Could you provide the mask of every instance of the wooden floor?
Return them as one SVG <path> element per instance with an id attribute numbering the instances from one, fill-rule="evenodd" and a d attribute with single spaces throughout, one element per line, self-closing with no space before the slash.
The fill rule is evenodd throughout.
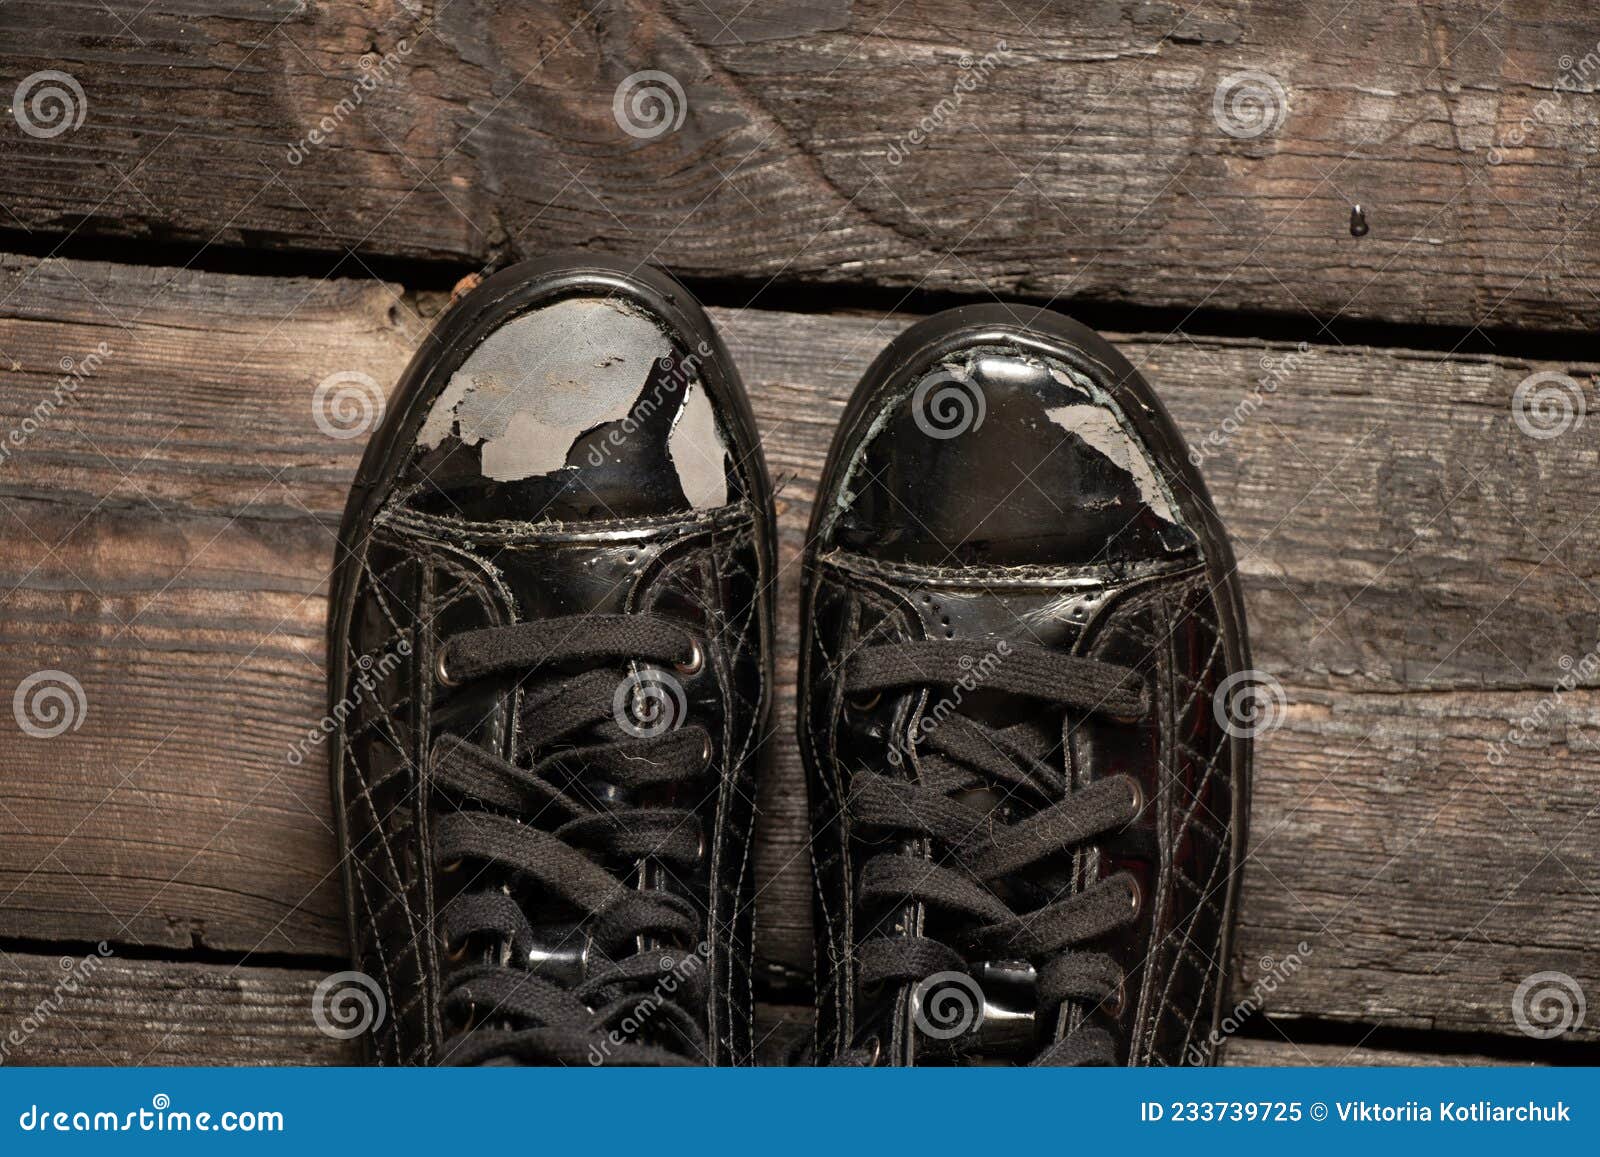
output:
<path id="1" fill-rule="evenodd" d="M 290 754 L 322 715 L 325 599 L 337 518 L 364 439 L 329 436 L 312 398 L 331 375 L 365 375 L 387 392 L 460 275 L 568 245 L 647 256 L 681 275 L 711 304 L 750 389 L 781 497 L 781 738 L 792 730 L 797 558 L 825 446 L 856 378 L 884 343 L 921 313 L 967 299 L 1049 301 L 1107 331 L 1164 396 L 1194 446 L 1241 559 L 1256 661 L 1284 692 L 1275 727 L 1262 737 L 1235 973 L 1245 1024 L 1226 1054 L 1233 1064 L 1558 1062 L 1600 1057 L 1600 1009 L 1552 1040 L 1519 1031 L 1513 1002 L 1527 977 L 1555 971 L 1600 1003 L 1600 413 L 1600 166 L 1600 14 L 1585 0 L 1067 5 L 971 0 L 746 5 L 740 0 L 525 5 L 504 0 L 85 2 L 0 8 L 0 88 L 63 71 L 76 85 L 61 132 L 0 127 L 0 453 L 0 698 L 17 693 L 0 790 L 0 1043 L 6 1063 L 340 1062 L 352 1054 L 312 1022 L 312 991 L 345 954 L 323 749 Z M 758 941 L 771 1056 L 802 1030 L 811 952 L 803 787 L 793 743 L 774 743 L 761 794 Z M 670 74 L 683 123 L 653 138 L 625 133 L 613 98 L 642 69 Z M 1224 98 L 1242 82 L 1267 103 L 1257 136 Z M 1569 407 L 1529 411 L 1530 389 Z"/>

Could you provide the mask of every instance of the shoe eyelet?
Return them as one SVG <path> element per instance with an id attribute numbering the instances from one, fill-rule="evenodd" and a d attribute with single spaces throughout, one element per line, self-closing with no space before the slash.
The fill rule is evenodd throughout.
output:
<path id="1" fill-rule="evenodd" d="M 1130 824 L 1136 820 L 1145 808 L 1146 801 L 1142 784 L 1132 776 L 1125 776 L 1131 797 L 1129 816 L 1126 822 Z"/>
<path id="2" fill-rule="evenodd" d="M 460 870 L 464 861 L 460 858 L 456 858 L 439 865 L 439 871 L 443 874 L 452 874 Z"/>
<path id="3" fill-rule="evenodd" d="M 447 645 L 440 645 L 436 651 L 434 667 L 435 678 L 440 685 L 446 687 L 453 687 L 458 685 L 458 680 L 451 675 L 447 667 Z"/>
<path id="4" fill-rule="evenodd" d="M 869 1051 L 870 1056 L 865 1067 L 876 1067 L 882 1056 L 882 1046 L 880 1038 L 876 1035 L 872 1035 L 863 1043 L 863 1047 Z"/>
<path id="5" fill-rule="evenodd" d="M 1125 979 L 1119 978 L 1115 991 L 1103 1003 L 1103 1010 L 1108 1017 L 1114 1020 L 1121 1019 L 1126 1007 L 1126 990 Z"/>
<path id="6" fill-rule="evenodd" d="M 866 694 L 847 698 L 846 703 L 854 711 L 863 712 L 871 710 L 882 701 L 882 690 L 877 690 Z"/>
<path id="7" fill-rule="evenodd" d="M 701 753 L 701 760 L 703 768 L 711 768 L 715 753 L 714 743 L 708 730 L 704 736 Z"/>
<path id="8" fill-rule="evenodd" d="M 445 947 L 446 959 L 452 963 L 460 963 L 466 959 L 470 945 L 468 939 L 464 939 L 457 945 L 453 945 L 447 940 Z"/>
<path id="9" fill-rule="evenodd" d="M 1134 877 L 1128 875 L 1127 882 L 1130 898 L 1130 908 L 1136 916 L 1141 911 L 1143 895 L 1142 888 Z"/>
<path id="10" fill-rule="evenodd" d="M 705 661 L 705 652 L 698 639 L 690 638 L 691 651 L 688 659 L 683 662 L 674 664 L 675 669 L 684 676 L 692 676 L 697 674 L 703 669 Z"/>
<path id="11" fill-rule="evenodd" d="M 698 840 L 696 856 L 697 861 L 703 862 L 706 860 L 708 851 L 708 843 L 703 825 L 699 828 L 698 835 Z"/>

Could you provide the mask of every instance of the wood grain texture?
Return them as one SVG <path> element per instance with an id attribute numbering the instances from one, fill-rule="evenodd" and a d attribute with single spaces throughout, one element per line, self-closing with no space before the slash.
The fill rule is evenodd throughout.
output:
<path id="1" fill-rule="evenodd" d="M 1204 467 L 1241 557 L 1257 662 L 1285 688 L 1280 725 L 1260 740 L 1253 840 L 1240 933 L 1240 998 L 1252 994 L 1262 963 L 1309 945 L 1301 968 L 1258 1001 L 1269 1013 L 1512 1034 L 1511 994 L 1530 972 L 1561 969 L 1598 992 L 1600 707 L 1592 664 L 1600 531 L 1590 482 L 1600 449 L 1594 420 L 1547 440 L 1524 436 L 1512 420 L 1512 391 L 1530 371 L 1562 372 L 1590 384 L 1596 366 L 1137 334 L 1117 341 L 1159 388 L 1192 441 L 1214 451 Z M 321 713 L 323 584 L 332 559 L 331 529 L 361 442 L 320 432 L 311 396 L 331 373 L 361 369 L 387 389 L 434 306 L 379 283 L 319 283 L 10 259 L 0 274 L 0 423 L 19 423 L 60 374 L 59 358 L 105 340 L 115 348 L 63 407 L 0 465 L 0 692 L 39 669 L 63 669 L 81 680 L 89 709 L 80 727 L 50 740 L 18 736 L 0 794 L 0 935 L 337 955 L 342 949 L 320 746 L 296 765 L 287 754 Z M 714 310 L 749 385 L 781 497 L 780 718 L 761 798 L 759 952 L 776 968 L 810 969 L 809 888 L 801 781 L 791 742 L 797 557 L 827 439 L 861 368 L 909 318 Z M 1262 399 L 1222 443 L 1207 443 L 1255 389 Z M 1538 723 L 1490 752 L 1524 716 Z M 1551 692 L 1574 659 L 1575 686 Z"/>
<path id="2" fill-rule="evenodd" d="M 1229 1042 L 1222 1064 L 1240 1067 L 1276 1066 L 1281 1067 L 1333 1066 L 1437 1067 L 1441 1066 L 1462 1067 L 1507 1064 L 1505 1060 L 1475 1054 L 1426 1053 L 1320 1044 L 1297 1044 L 1287 1040 L 1236 1038 Z"/>
<path id="3" fill-rule="evenodd" d="M 93 947 L 52 956 L 0 952 L 0 1060 L 9 1065 L 268 1065 L 353 1064 L 360 1060 L 354 1043 L 324 1034 L 313 1017 L 313 997 L 326 973 L 302 970 L 129 960 L 102 956 Z"/>
<path id="4" fill-rule="evenodd" d="M 0 952 L 0 1065 L 344 1065 L 361 1063 L 357 1044 L 322 1032 L 313 1014 L 319 985 L 329 977 L 321 971 L 129 960 L 102 956 L 93 948 L 53 956 Z M 1496 1063 L 1482 1056 L 1414 1053 L 1236 1037 L 1230 1041 L 1222 1062 L 1229 1065 L 1459 1065 Z M 810 1031 L 809 1008 L 762 1004 L 756 1011 L 762 1065 L 792 1064 Z"/>
<path id="5" fill-rule="evenodd" d="M 1201 11 L 1163 0 L 1015 6 L 1000 0 L 838 0 L 778 8 L 735 0 L 563 0 L 536 6 L 500 0 L 164 4 L 109 0 L 105 4 L 7 5 L 0 17 L 7 86 L 39 69 L 67 70 L 82 87 L 83 122 L 56 135 L 0 134 L 0 227 L 34 234 L 312 251 L 356 276 L 371 254 L 471 263 L 574 244 L 648 254 L 688 275 L 750 284 L 817 282 L 1162 306 L 1584 332 L 1600 321 L 1594 152 L 1600 132 L 1600 14 L 1585 0 L 1457 0 L 1425 5 L 1214 0 Z M 645 70 L 670 75 L 669 109 L 644 102 L 626 133 L 615 106 L 642 91 L 625 83 Z M 1371 232 L 1357 239 L 1347 227 L 1354 202 L 1365 207 Z"/>

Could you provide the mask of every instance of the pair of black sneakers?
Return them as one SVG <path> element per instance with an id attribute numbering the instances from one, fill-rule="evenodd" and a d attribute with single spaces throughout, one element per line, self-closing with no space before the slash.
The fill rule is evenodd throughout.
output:
<path id="1" fill-rule="evenodd" d="M 687 291 L 663 273 L 597 257 L 532 261 L 497 273 L 454 303 L 411 364 L 361 465 L 343 527 L 329 626 L 333 789 L 356 965 L 382 992 L 369 1055 L 389 1064 L 753 1064 L 753 843 L 757 766 L 774 696 L 775 514 L 757 430 L 735 368 L 709 319 Z M 797 735 L 808 773 L 816 891 L 818 1064 L 1165 1064 L 1210 1054 L 1221 1011 L 1248 796 L 1249 737 L 1214 706 L 1246 664 L 1242 608 L 1227 541 L 1173 424 L 1138 372 L 1094 332 L 1045 309 L 986 305 L 949 311 L 910 327 L 877 358 L 847 408 L 820 481 L 804 557 Z"/>

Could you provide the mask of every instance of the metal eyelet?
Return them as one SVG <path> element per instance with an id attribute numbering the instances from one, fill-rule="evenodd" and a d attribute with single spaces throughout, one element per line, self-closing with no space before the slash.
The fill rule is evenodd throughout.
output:
<path id="1" fill-rule="evenodd" d="M 674 664 L 676 670 L 681 674 L 687 676 L 692 676 L 699 673 L 704 666 L 705 660 L 704 650 L 698 640 L 691 638 L 691 651 L 688 659 L 681 663 Z"/>
<path id="2" fill-rule="evenodd" d="M 453 687 L 458 685 L 458 681 L 450 675 L 446 662 L 446 645 L 440 645 L 436 651 L 434 670 L 436 680 L 441 686 Z"/>
<path id="3" fill-rule="evenodd" d="M 463 859 L 457 858 L 440 865 L 439 869 L 442 874 L 452 874 L 460 869 L 463 863 Z"/>
<path id="4" fill-rule="evenodd" d="M 715 754 L 713 741 L 708 730 L 704 736 L 701 754 L 701 761 L 704 768 L 710 768 Z"/>
<path id="5" fill-rule="evenodd" d="M 1107 1016 L 1114 1020 L 1120 1019 L 1126 1009 L 1126 988 L 1124 979 L 1119 978 L 1115 992 L 1103 1004 L 1103 1010 Z"/>
<path id="6" fill-rule="evenodd" d="M 1135 821 L 1144 809 L 1146 801 L 1142 784 L 1135 778 L 1131 776 L 1124 776 L 1131 795 L 1129 817 L 1126 822 L 1130 824 Z"/>
<path id="7" fill-rule="evenodd" d="M 870 1057 L 866 1063 L 866 1067 L 876 1067 L 882 1055 L 882 1046 L 880 1038 L 876 1035 L 872 1035 L 862 1044 L 870 1053 Z"/>
<path id="8" fill-rule="evenodd" d="M 1130 897 L 1130 906 L 1133 913 L 1138 914 L 1141 910 L 1143 895 L 1142 889 L 1136 878 L 1128 875 L 1127 880 Z"/>
<path id="9" fill-rule="evenodd" d="M 452 963 L 459 963 L 466 959 L 470 945 L 468 939 L 463 939 L 459 945 L 452 946 L 447 940 L 445 947 L 446 951 L 446 959 Z"/>
<path id="10" fill-rule="evenodd" d="M 846 703 L 852 710 L 864 712 L 873 709 L 882 701 L 882 690 L 876 690 L 866 695 L 847 698 Z"/>

